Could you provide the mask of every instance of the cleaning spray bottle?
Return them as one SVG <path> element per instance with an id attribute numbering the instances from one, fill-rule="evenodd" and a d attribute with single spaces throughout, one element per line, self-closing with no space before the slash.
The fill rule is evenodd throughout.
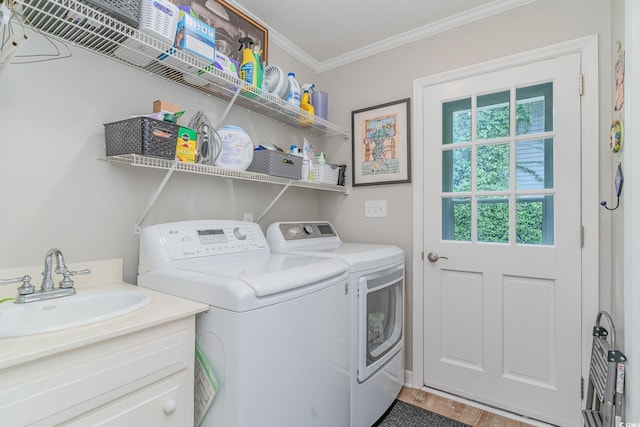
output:
<path id="1" fill-rule="evenodd" d="M 262 51 L 259 46 L 254 46 L 253 49 L 253 55 L 255 60 L 256 66 L 256 71 L 257 75 L 256 80 L 256 86 L 261 89 L 262 88 L 263 80 L 263 73 L 264 71 L 263 64 L 260 60 L 260 56 L 262 52 Z"/>
<path id="2" fill-rule="evenodd" d="M 310 117 L 306 115 L 300 115 L 300 125 L 306 127 L 313 126 L 314 122 L 315 109 L 311 102 L 311 93 L 315 85 L 312 83 L 302 85 L 302 90 L 303 92 L 300 105 L 301 109 L 309 113 Z"/>
<path id="3" fill-rule="evenodd" d="M 252 39 L 248 37 L 239 38 L 241 45 L 240 49 L 242 52 L 242 61 L 240 65 L 239 76 L 240 79 L 253 86 L 257 86 L 257 80 L 258 74 L 257 70 L 258 66 L 251 47 L 254 43 Z"/>

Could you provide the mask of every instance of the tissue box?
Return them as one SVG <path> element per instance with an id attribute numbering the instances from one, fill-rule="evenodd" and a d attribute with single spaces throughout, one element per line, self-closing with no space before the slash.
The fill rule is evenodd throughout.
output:
<path id="1" fill-rule="evenodd" d="M 181 50 L 187 51 L 199 56 L 208 62 L 215 63 L 215 29 L 191 15 L 182 12 L 177 27 L 177 31 L 175 41 L 175 47 Z"/>
<path id="2" fill-rule="evenodd" d="M 246 171 L 249 171 L 287 178 L 301 180 L 302 170 L 302 163 L 303 157 L 291 155 L 280 151 L 270 150 L 256 150 L 254 153 L 252 162 Z"/>

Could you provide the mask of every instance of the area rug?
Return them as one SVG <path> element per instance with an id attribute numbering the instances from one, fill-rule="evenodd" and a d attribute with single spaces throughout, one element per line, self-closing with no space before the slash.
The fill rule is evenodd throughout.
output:
<path id="1" fill-rule="evenodd" d="M 421 408 L 398 400 L 395 401 L 385 415 L 371 427 L 472 427 L 468 425 Z"/>

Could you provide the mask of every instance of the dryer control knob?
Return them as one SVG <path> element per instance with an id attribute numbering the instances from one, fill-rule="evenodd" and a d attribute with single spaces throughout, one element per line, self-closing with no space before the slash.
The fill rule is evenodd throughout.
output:
<path id="1" fill-rule="evenodd" d="M 308 234 L 312 234 L 314 230 L 312 225 L 310 224 L 308 224 L 304 226 L 304 231 Z"/>
<path id="2" fill-rule="evenodd" d="M 242 232 L 240 228 L 239 227 L 235 227 L 233 231 L 235 237 L 240 240 L 244 240 L 247 238 L 247 234 Z"/>

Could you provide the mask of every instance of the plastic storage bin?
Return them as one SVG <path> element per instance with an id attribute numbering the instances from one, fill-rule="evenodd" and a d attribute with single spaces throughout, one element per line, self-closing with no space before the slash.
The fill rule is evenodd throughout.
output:
<path id="1" fill-rule="evenodd" d="M 163 121 L 156 120 L 145 117 L 138 117 L 115 122 L 104 124 L 105 130 L 105 135 L 106 155 L 109 156 L 127 154 L 136 154 L 145 156 L 162 158 L 171 160 L 175 159 L 177 139 L 179 132 L 179 125 Z"/>
<path id="2" fill-rule="evenodd" d="M 255 172 L 292 179 L 301 179 L 302 167 L 302 157 L 287 154 L 283 152 L 271 150 L 259 150 L 254 152 L 253 160 L 247 171 Z"/>
<path id="3" fill-rule="evenodd" d="M 338 179 L 340 167 L 336 165 L 322 164 L 314 164 L 312 170 L 313 168 L 313 177 L 312 181 L 314 182 L 328 184 L 338 185 Z"/>

